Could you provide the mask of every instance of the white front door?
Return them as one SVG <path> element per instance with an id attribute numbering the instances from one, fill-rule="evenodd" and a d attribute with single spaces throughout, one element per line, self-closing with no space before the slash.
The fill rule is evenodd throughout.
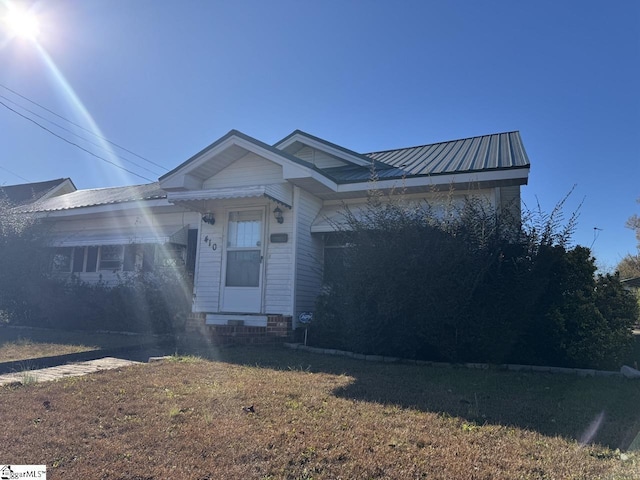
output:
<path id="1" fill-rule="evenodd" d="M 241 210 L 228 212 L 227 224 L 226 247 L 224 254 L 224 270 L 222 290 L 222 310 L 226 312 L 249 313 L 261 313 L 262 308 L 263 256 L 263 238 L 264 210 Z"/>

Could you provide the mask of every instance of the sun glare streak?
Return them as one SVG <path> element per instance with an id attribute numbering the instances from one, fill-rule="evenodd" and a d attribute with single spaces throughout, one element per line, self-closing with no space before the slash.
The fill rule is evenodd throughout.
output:
<path id="1" fill-rule="evenodd" d="M 57 84 L 72 107 L 81 117 L 98 139 L 99 144 L 107 153 L 108 160 L 121 166 L 121 162 L 109 144 L 103 139 L 107 137 L 102 132 L 93 118 L 62 73 L 57 67 L 45 49 L 41 45 L 37 44 L 35 46 L 42 59 L 47 66 L 54 78 Z M 126 178 L 121 178 L 121 180 L 126 180 Z"/>
<path id="2" fill-rule="evenodd" d="M 583 446 L 589 444 L 593 439 L 597 433 L 601 426 L 605 415 L 604 410 L 597 415 L 579 439 L 579 443 Z"/>
<path id="3" fill-rule="evenodd" d="M 57 84 L 73 108 L 77 111 L 89 128 L 95 135 L 104 151 L 107 152 L 106 157 L 109 161 L 118 165 L 123 166 L 119 158 L 114 152 L 109 143 L 105 141 L 106 137 L 102 132 L 93 118 L 62 73 L 57 67 L 51 57 L 42 46 L 36 43 L 36 48 L 45 64 L 47 65 Z M 142 215 L 152 231 L 156 232 L 157 229 L 153 220 L 153 215 L 146 208 L 142 208 Z M 131 184 L 130 177 L 118 170 L 115 174 L 119 175 L 118 183 L 127 184 Z"/>

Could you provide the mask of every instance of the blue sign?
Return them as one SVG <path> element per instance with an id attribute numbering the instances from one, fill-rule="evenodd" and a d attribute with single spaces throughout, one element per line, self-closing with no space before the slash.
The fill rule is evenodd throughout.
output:
<path id="1" fill-rule="evenodd" d="M 312 321 L 313 317 L 313 312 L 301 312 L 298 318 L 298 321 L 303 324 L 308 324 Z"/>

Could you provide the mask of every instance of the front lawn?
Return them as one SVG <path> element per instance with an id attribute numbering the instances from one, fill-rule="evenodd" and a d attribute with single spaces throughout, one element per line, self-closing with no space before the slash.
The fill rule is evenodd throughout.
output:
<path id="1" fill-rule="evenodd" d="M 142 335 L 132 335 L 88 332 L 19 327 L 1 327 L 0 332 L 0 363 L 7 362 L 25 360 L 97 350 L 110 349 L 138 345 L 149 341 L 151 337 Z"/>
<path id="2" fill-rule="evenodd" d="M 213 360 L 185 357 L 59 381 L 0 389 L 2 461 L 11 464 L 47 464 L 49 478 L 134 479 L 325 479 L 402 479 L 625 478 L 640 479 L 640 453 L 626 450 L 637 445 L 640 428 L 640 382 L 611 378 L 582 378 L 573 376 L 443 368 L 376 363 L 290 351 L 280 348 L 231 348 L 218 351 Z"/>

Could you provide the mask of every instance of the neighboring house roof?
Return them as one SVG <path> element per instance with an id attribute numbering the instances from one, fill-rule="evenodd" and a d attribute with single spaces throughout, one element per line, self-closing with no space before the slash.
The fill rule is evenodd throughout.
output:
<path id="1" fill-rule="evenodd" d="M 622 284 L 628 287 L 636 288 L 640 288 L 640 277 L 636 277 L 632 278 L 621 280 Z"/>
<path id="2" fill-rule="evenodd" d="M 162 199 L 166 198 L 166 192 L 160 188 L 158 182 L 149 184 L 119 187 L 80 190 L 64 195 L 37 202 L 21 209 L 26 212 L 48 212 L 73 209 L 75 208 L 88 207 L 145 200 Z"/>
<path id="3" fill-rule="evenodd" d="M 68 193 L 77 189 L 70 178 L 61 178 L 59 179 L 6 186 L 0 186 L 0 198 L 6 198 L 11 205 L 19 206 L 32 203 L 44 198 L 48 198 L 52 196 Z"/>

